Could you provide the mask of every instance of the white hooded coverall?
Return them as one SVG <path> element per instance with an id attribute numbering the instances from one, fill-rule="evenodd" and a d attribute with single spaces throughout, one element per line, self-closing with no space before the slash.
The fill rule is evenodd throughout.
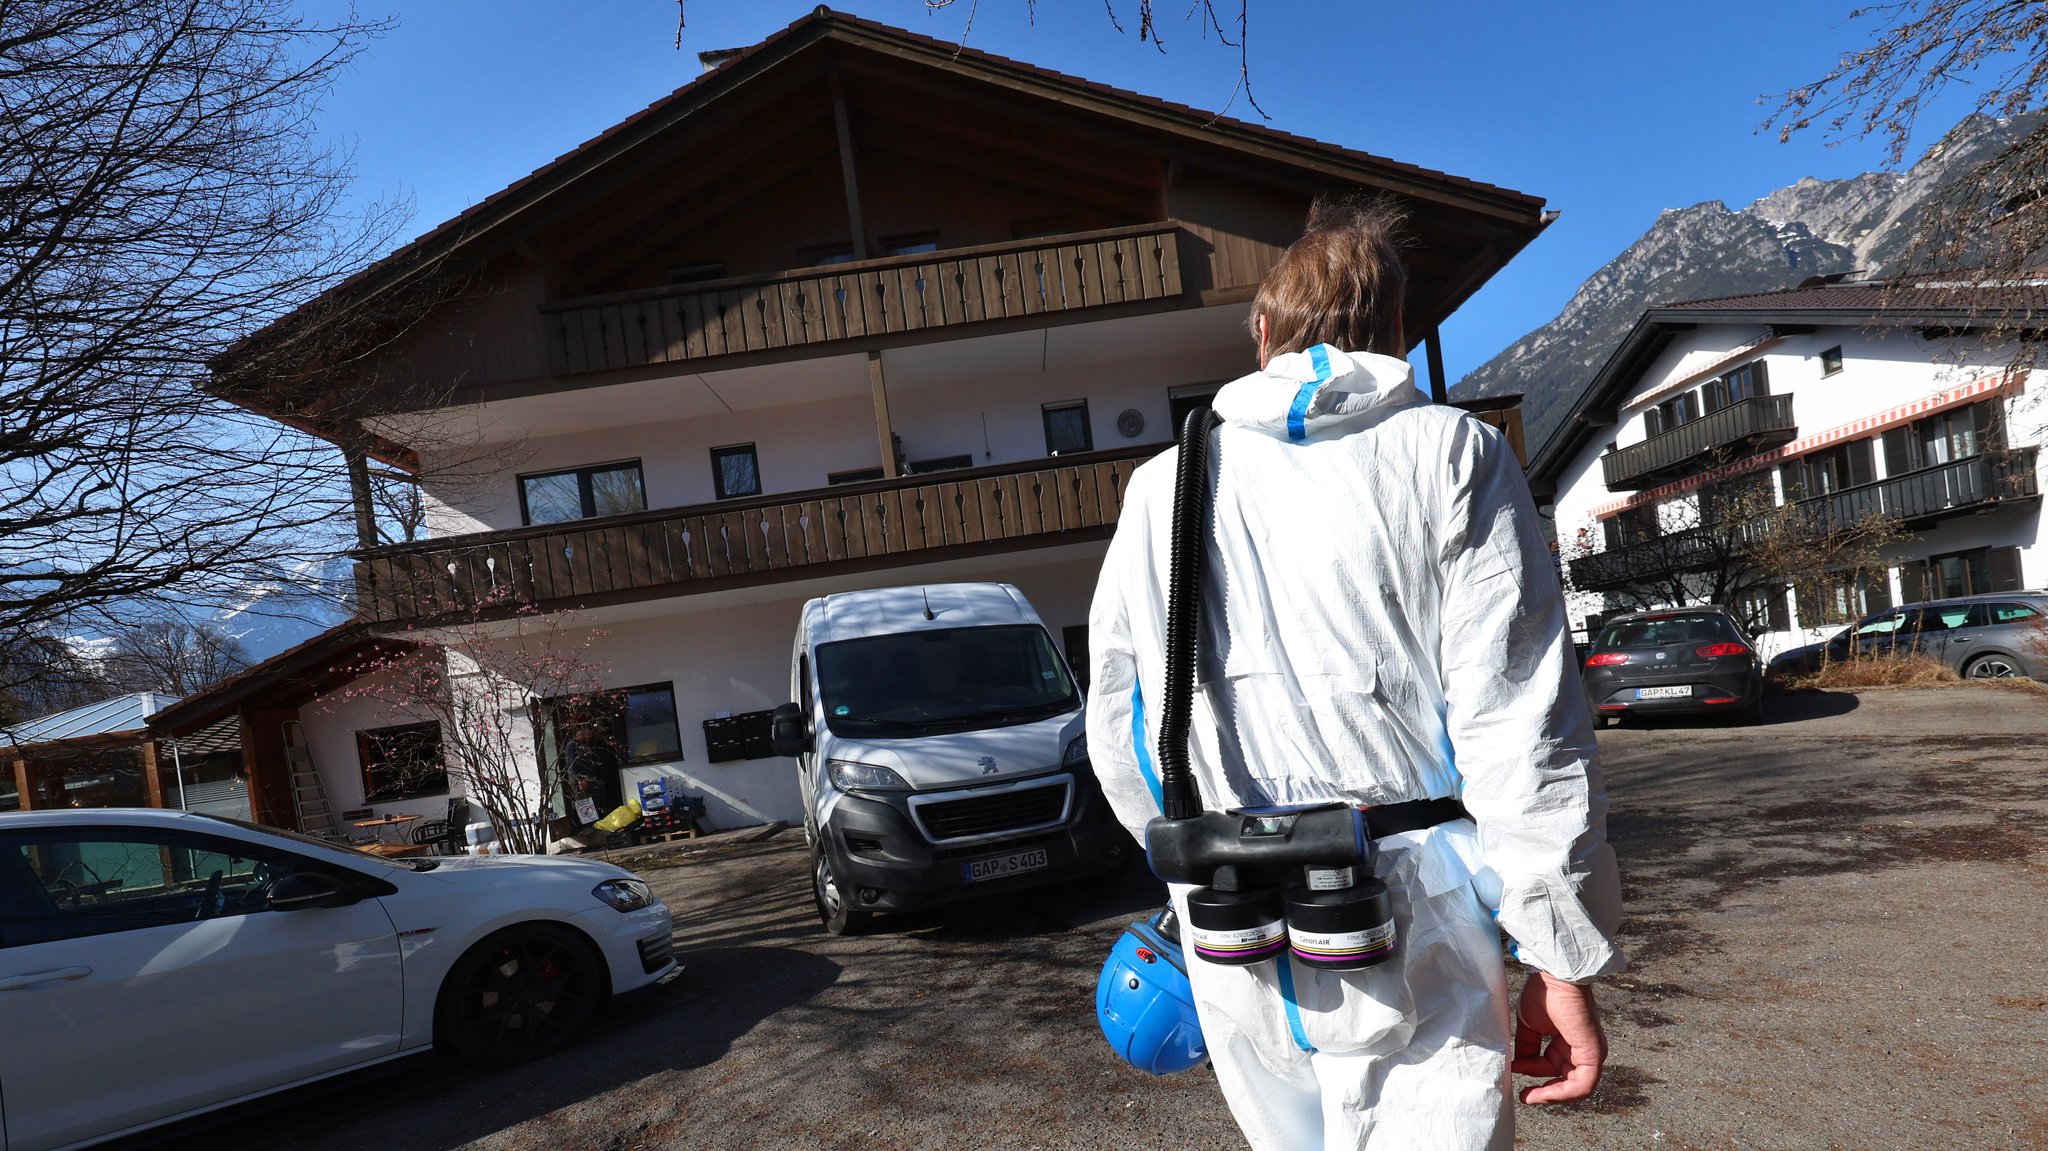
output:
<path id="1" fill-rule="evenodd" d="M 1458 796 L 1474 818 L 1379 840 L 1379 872 L 1393 896 L 1402 949 L 1396 960 L 1358 972 L 1327 972 L 1282 959 L 1246 968 L 1189 962 L 1203 1033 L 1227 1102 L 1257 1151 L 1372 1148 L 1500 1149 L 1514 1144 L 1507 1056 L 1511 1035 L 1504 966 L 1490 903 L 1524 963 L 1574 982 L 1621 969 L 1618 876 L 1604 833 L 1605 798 L 1556 578 L 1515 453 L 1499 431 L 1417 392 L 1405 361 L 1325 346 L 1273 358 L 1264 370 L 1225 385 L 1212 404 L 1221 419 L 1211 458 L 1215 510 L 1205 558 L 1190 760 L 1207 809 L 1342 801 L 1369 805 Z M 1163 679 L 1175 450 L 1166 451 L 1132 476 L 1090 613 L 1090 757 L 1113 810 L 1136 836 L 1159 811 L 1155 757 Z M 1173 887 L 1184 919 L 1185 887 Z"/>

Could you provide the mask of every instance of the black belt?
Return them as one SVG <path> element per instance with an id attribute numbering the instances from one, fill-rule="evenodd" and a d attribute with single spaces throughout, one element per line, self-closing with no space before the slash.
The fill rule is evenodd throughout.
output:
<path id="1" fill-rule="evenodd" d="M 1374 839 L 1435 826 L 1440 824 L 1470 817 L 1462 802 L 1455 798 L 1441 798 L 1376 806 L 1365 809 L 1364 816 L 1369 835 Z"/>

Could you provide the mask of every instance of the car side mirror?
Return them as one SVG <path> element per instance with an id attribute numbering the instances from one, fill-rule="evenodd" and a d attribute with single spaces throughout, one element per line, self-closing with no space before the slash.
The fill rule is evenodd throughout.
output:
<path id="1" fill-rule="evenodd" d="M 813 751 L 813 741 L 807 717 L 799 703 L 791 702 L 777 706 L 770 715 L 772 751 L 779 756 L 796 756 Z"/>
<path id="2" fill-rule="evenodd" d="M 270 910 L 285 911 L 344 906 L 356 902 L 359 897 L 332 876 L 323 873 L 307 871 L 294 873 L 276 881 L 271 887 L 267 896 L 267 905 Z"/>

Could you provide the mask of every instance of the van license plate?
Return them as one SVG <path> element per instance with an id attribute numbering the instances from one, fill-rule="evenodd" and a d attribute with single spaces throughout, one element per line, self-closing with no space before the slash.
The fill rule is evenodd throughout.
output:
<path id="1" fill-rule="evenodd" d="M 1691 685 L 1679 685 L 1677 686 L 1645 687 L 1637 689 L 1636 696 L 1639 700 L 1677 698 L 1689 697 L 1692 693 Z"/>
<path id="2" fill-rule="evenodd" d="M 974 882 L 1005 877 L 1046 868 L 1049 862 L 1047 852 L 1045 848 L 966 862 L 963 866 L 965 882 Z"/>

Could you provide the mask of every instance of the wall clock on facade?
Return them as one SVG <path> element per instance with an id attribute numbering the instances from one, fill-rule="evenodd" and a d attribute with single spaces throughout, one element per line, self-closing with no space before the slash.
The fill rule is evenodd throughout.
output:
<path id="1" fill-rule="evenodd" d="M 1116 427 L 1120 434 L 1127 438 L 1134 438 L 1142 432 L 1145 424 L 1143 414 L 1135 408 L 1123 410 L 1116 419 Z"/>

